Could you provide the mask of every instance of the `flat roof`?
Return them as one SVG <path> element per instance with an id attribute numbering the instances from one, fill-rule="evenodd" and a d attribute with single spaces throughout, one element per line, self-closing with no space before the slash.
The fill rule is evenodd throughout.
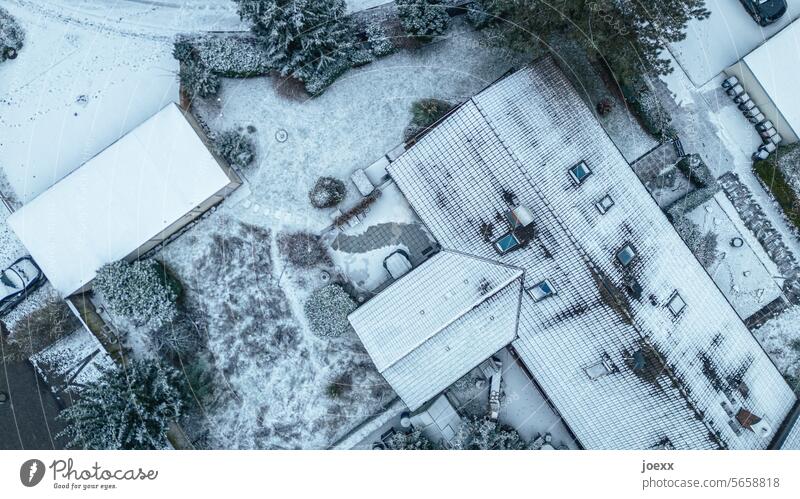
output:
<path id="1" fill-rule="evenodd" d="M 170 103 L 160 111 L 8 217 L 8 222 L 54 287 L 64 296 L 70 295 L 92 281 L 99 266 L 124 258 L 229 184 L 230 180 L 176 104 Z"/>
<path id="2" fill-rule="evenodd" d="M 797 97 L 798 81 L 800 81 L 800 20 L 796 20 L 762 45 L 746 56 L 744 60 L 771 100 L 796 134 L 800 135 L 800 101 Z"/>

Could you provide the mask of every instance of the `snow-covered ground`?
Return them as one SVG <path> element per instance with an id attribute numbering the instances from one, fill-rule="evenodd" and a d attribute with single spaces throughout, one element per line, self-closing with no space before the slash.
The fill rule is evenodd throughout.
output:
<path id="1" fill-rule="evenodd" d="M 694 83 L 698 86 L 702 86 L 726 68 L 742 58 L 792 21 L 800 16 L 800 3 L 792 0 L 787 1 L 788 10 L 780 20 L 768 27 L 761 27 L 751 18 L 739 1 L 733 0 L 706 0 L 706 8 L 712 12 L 708 19 L 700 21 L 694 20 L 688 24 L 686 38 L 682 41 L 671 45 L 670 50 Z"/>
<path id="2" fill-rule="evenodd" d="M 712 232 L 717 236 L 717 259 L 707 270 L 716 284 L 742 319 L 747 318 L 773 300 L 782 295 L 781 287 L 775 277 L 779 275 L 778 269 L 755 238 L 744 226 L 735 209 L 723 192 L 718 192 L 715 196 L 687 214 L 688 218 L 698 224 L 703 233 Z M 741 247 L 733 247 L 731 241 L 735 238 L 740 238 L 744 241 Z"/>

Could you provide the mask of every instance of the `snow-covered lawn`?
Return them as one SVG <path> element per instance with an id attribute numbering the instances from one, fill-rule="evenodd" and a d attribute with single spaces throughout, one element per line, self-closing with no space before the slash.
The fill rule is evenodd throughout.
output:
<path id="1" fill-rule="evenodd" d="M 687 37 L 682 41 L 671 45 L 670 50 L 694 83 L 698 86 L 702 86 L 726 68 L 742 58 L 792 21 L 800 16 L 800 3 L 791 0 L 787 2 L 788 10 L 778 22 L 766 27 L 759 26 L 749 15 L 738 0 L 706 0 L 706 8 L 712 12 L 708 19 L 700 21 L 694 20 L 689 23 L 687 30 Z"/>
<path id="2" fill-rule="evenodd" d="M 790 376 L 800 382 L 800 307 L 793 307 L 776 318 L 771 319 L 754 331 L 754 334 L 780 371 L 786 376 Z M 794 386 L 795 391 L 800 387 Z"/>
<path id="3" fill-rule="evenodd" d="M 741 318 L 745 319 L 781 295 L 782 291 L 774 276 L 778 276 L 779 272 L 756 239 L 744 226 L 734 208 L 724 193 L 720 192 L 687 215 L 689 219 L 698 224 L 703 233 L 712 232 L 717 236 L 717 258 L 707 271 Z M 735 238 L 740 238 L 744 241 L 741 247 L 733 247 L 730 242 Z"/>

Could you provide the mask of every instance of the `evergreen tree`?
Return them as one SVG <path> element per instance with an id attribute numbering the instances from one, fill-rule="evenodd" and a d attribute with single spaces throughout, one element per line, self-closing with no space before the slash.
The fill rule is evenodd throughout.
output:
<path id="1" fill-rule="evenodd" d="M 124 370 L 114 369 L 105 370 L 96 382 L 83 388 L 77 401 L 58 416 L 68 424 L 58 436 L 68 439 L 67 447 L 87 449 L 160 449 L 167 445 L 166 433 L 170 423 L 181 415 L 183 407 L 182 377 L 176 370 L 152 361 L 131 361 Z"/>
<path id="2" fill-rule="evenodd" d="M 213 141 L 216 152 L 224 158 L 232 167 L 240 169 L 244 168 L 250 165 L 255 158 L 255 145 L 251 138 L 237 130 L 229 130 L 213 136 Z"/>
<path id="3" fill-rule="evenodd" d="M 450 443 L 451 448 L 462 450 L 519 450 L 527 448 L 526 444 L 516 430 L 485 417 L 480 418 L 476 417 L 465 419 Z"/>
<path id="4" fill-rule="evenodd" d="M 449 16 L 445 10 L 445 6 L 441 4 L 439 0 L 396 0 L 397 7 L 402 26 L 407 33 L 419 39 L 426 41 L 445 32 L 449 21 Z"/>
<path id="5" fill-rule="evenodd" d="M 18 51 L 22 48 L 25 36 L 24 31 L 12 16 L 4 9 L 0 6 L 0 63 L 11 58 L 15 58 Z"/>
<path id="6" fill-rule="evenodd" d="M 423 434 L 419 428 L 413 428 L 409 433 L 397 432 L 385 441 L 386 449 L 389 450 L 431 450 L 435 448 L 434 444 Z"/>
<path id="7" fill-rule="evenodd" d="M 199 97 L 203 98 L 212 96 L 218 94 L 220 83 L 220 79 L 214 72 L 198 59 L 190 59 L 181 65 L 179 75 L 178 75 L 180 82 L 187 91 L 191 97 Z"/>
<path id="8" fill-rule="evenodd" d="M 252 23 L 252 30 L 262 41 L 266 47 L 271 65 L 283 76 L 291 76 L 302 81 L 307 81 L 347 61 L 353 49 L 354 41 L 349 20 L 345 14 L 346 5 L 344 0 L 233 0 L 237 3 L 240 17 Z"/>
<path id="9" fill-rule="evenodd" d="M 157 329 L 175 318 L 177 313 L 176 301 L 180 292 L 180 286 L 166 272 L 162 265 L 153 260 L 136 261 L 132 264 L 121 260 L 103 266 L 98 270 L 94 283 L 94 289 L 99 292 L 110 310 L 130 320 L 137 326 L 144 326 L 151 330 Z"/>
<path id="10" fill-rule="evenodd" d="M 340 179 L 325 176 L 318 179 L 309 193 L 309 198 L 313 206 L 320 209 L 333 207 L 343 201 L 346 195 L 346 185 Z"/>
<path id="11" fill-rule="evenodd" d="M 495 24 L 506 43 L 517 49 L 527 51 L 540 39 L 547 41 L 550 34 L 557 31 L 569 33 L 607 61 L 619 79 L 626 81 L 642 71 L 665 75 L 671 71 L 669 60 L 660 58 L 660 53 L 666 45 L 684 39 L 687 22 L 694 18 L 702 19 L 708 16 L 704 0 L 661 0 L 657 5 L 639 0 L 566 0 L 554 3 L 546 0 L 482 0 L 483 9 L 500 19 Z"/>

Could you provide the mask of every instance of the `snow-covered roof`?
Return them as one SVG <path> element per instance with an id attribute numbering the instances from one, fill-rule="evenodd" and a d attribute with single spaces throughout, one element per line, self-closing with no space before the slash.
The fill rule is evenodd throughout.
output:
<path id="1" fill-rule="evenodd" d="M 230 180 L 176 104 L 170 104 L 10 216 L 8 222 L 55 288 L 65 297 L 92 281 L 97 269 L 104 264 L 126 257 L 229 184 Z"/>
<path id="2" fill-rule="evenodd" d="M 411 409 L 415 410 L 475 366 L 512 341 L 515 335 L 521 290 L 521 269 L 452 251 L 444 251 L 435 255 L 352 313 L 349 319 L 379 371 Z M 473 331 L 481 331 L 476 338 Z"/>
<path id="3" fill-rule="evenodd" d="M 514 348 L 584 447 L 601 449 L 650 448 L 668 443 L 677 448 L 765 448 L 770 441 L 738 425 L 725 409 L 744 407 L 778 428 L 796 398 L 773 364 L 674 230 L 593 115 L 552 60 L 545 58 L 493 84 L 464 104 L 388 167 L 388 171 L 442 247 L 524 269 L 525 287 L 548 278 L 557 293 L 538 302 L 523 293 Z M 503 217 L 511 197 L 534 213 L 535 237 L 523 248 L 500 256 L 484 238 L 485 224 L 493 225 L 495 238 L 509 229 Z M 582 160 L 593 172 L 578 185 L 567 171 Z M 617 251 L 629 244 L 637 256 L 624 268 L 616 258 Z M 687 306 L 675 317 L 667 305 L 677 292 Z M 373 320 L 390 323 L 408 320 L 407 315 L 394 312 Z M 595 204 L 608 194 L 615 204 L 602 215 Z M 479 327 L 463 331 L 474 339 L 484 335 Z M 598 366 L 609 369 L 607 375 L 598 377 Z M 392 296 L 396 304 L 413 296 Z M 425 265 L 413 272 L 426 273 Z"/>
<path id="4" fill-rule="evenodd" d="M 795 133 L 800 135 L 800 98 L 798 98 L 798 81 L 800 81 L 800 19 L 798 19 L 746 56 L 744 60 L 773 103 L 786 120 Z"/>
<path id="5" fill-rule="evenodd" d="M 785 450 L 800 450 L 800 418 L 796 418 L 788 432 L 785 438 L 781 444 L 780 449 Z"/>

